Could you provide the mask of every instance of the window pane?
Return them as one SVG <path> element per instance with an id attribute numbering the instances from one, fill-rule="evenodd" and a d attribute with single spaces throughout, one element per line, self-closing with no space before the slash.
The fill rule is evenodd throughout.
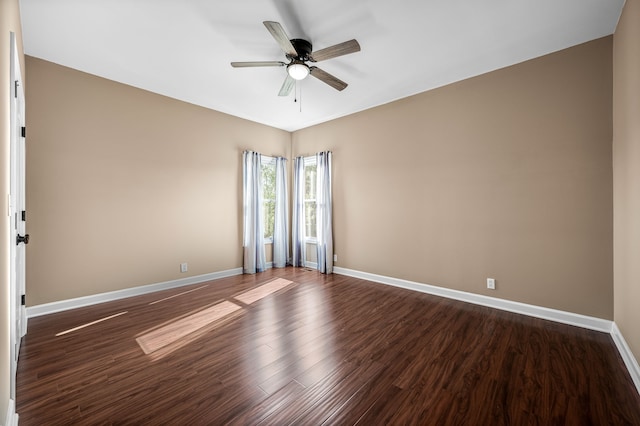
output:
<path id="1" fill-rule="evenodd" d="M 271 163 L 272 164 L 262 164 L 261 167 L 262 174 L 263 196 L 264 220 L 263 224 L 264 232 L 264 238 L 272 238 L 274 229 L 275 217 L 275 191 L 276 187 L 275 178 L 275 164 Z"/>
<path id="2" fill-rule="evenodd" d="M 305 166 L 305 199 L 316 199 L 316 164 Z"/>
<path id="3" fill-rule="evenodd" d="M 305 202 L 305 236 L 308 238 L 316 238 L 316 204 L 314 200 L 309 202 Z"/>
<path id="4" fill-rule="evenodd" d="M 274 228 L 275 220 L 275 201 L 266 201 L 265 199 L 264 204 L 264 237 L 269 238 L 273 237 Z"/>
<path id="5" fill-rule="evenodd" d="M 275 200 L 275 165 L 271 164 L 267 165 L 262 164 L 263 198 L 265 200 Z"/>

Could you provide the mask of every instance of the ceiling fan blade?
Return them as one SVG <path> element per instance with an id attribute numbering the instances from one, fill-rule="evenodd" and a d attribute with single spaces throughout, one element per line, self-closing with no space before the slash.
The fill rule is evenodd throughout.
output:
<path id="1" fill-rule="evenodd" d="M 354 39 L 348 41 L 331 46 L 312 53 L 309 59 L 313 62 L 317 62 L 360 51 L 361 49 L 359 43 Z"/>
<path id="2" fill-rule="evenodd" d="M 310 75 L 318 79 L 334 88 L 339 91 L 344 90 L 348 85 L 347 83 L 328 73 L 317 67 L 313 66 L 310 69 Z"/>
<path id="3" fill-rule="evenodd" d="M 287 74 L 287 76 L 284 81 L 282 86 L 278 94 L 278 96 L 288 96 L 291 92 L 293 88 L 295 85 L 296 80 Z"/>
<path id="4" fill-rule="evenodd" d="M 299 56 L 297 52 L 283 28 L 278 22 L 270 21 L 264 21 L 263 23 L 268 30 L 280 46 L 283 51 L 288 55 L 295 57 Z"/>
<path id="5" fill-rule="evenodd" d="M 262 67 L 281 66 L 285 66 L 286 63 L 279 61 L 254 61 L 250 62 L 231 62 L 231 66 L 235 68 L 246 67 Z"/>

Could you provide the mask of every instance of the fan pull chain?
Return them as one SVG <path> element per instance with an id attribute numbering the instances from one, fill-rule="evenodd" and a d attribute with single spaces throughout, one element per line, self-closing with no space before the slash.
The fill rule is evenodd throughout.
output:
<path id="1" fill-rule="evenodd" d="M 295 81 L 294 98 L 294 102 L 298 103 L 298 91 L 299 93 L 300 102 L 299 105 L 299 111 L 301 114 L 302 110 L 302 85 L 298 86 L 298 80 Z"/>

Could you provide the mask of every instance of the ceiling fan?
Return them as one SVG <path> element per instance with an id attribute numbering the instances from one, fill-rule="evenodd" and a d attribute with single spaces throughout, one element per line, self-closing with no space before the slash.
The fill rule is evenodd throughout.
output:
<path id="1" fill-rule="evenodd" d="M 231 66 L 236 68 L 247 67 L 277 67 L 286 66 L 287 75 L 278 96 L 285 96 L 289 95 L 297 80 L 301 80 L 311 75 L 339 91 L 345 90 L 347 83 L 315 66 L 309 66 L 306 62 L 317 62 L 360 51 L 360 44 L 354 39 L 313 52 L 311 43 L 303 39 L 289 39 L 283 28 L 278 22 L 270 21 L 263 21 L 265 26 L 280 46 L 289 62 L 275 61 L 231 62 Z"/>

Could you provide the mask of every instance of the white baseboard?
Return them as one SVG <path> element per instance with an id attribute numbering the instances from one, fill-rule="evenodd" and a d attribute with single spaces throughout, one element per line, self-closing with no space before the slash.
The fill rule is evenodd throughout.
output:
<path id="1" fill-rule="evenodd" d="M 68 310 L 97 304 L 150 293 L 163 290 L 180 287 L 231 276 L 242 274 L 242 268 L 236 268 L 228 270 L 189 277 L 163 282 L 93 295 L 38 305 L 32 306 L 27 308 L 27 318 L 31 318 Z"/>
<path id="2" fill-rule="evenodd" d="M 543 307 L 461 291 L 384 276 L 334 266 L 334 273 L 358 278 L 379 283 L 416 291 L 494 308 L 539 318 L 599 331 L 611 333 L 613 322 L 609 320 Z"/>
<path id="3" fill-rule="evenodd" d="M 626 366 L 639 394 L 640 394 L 640 367 L 632 352 L 618 327 L 614 321 L 611 333 L 612 338 Z"/>
<path id="4" fill-rule="evenodd" d="M 13 399 L 9 399 L 9 403 L 8 403 L 6 416 L 5 423 L 3 423 L 7 426 L 18 426 L 18 417 L 19 417 L 15 410 L 15 402 Z"/>

